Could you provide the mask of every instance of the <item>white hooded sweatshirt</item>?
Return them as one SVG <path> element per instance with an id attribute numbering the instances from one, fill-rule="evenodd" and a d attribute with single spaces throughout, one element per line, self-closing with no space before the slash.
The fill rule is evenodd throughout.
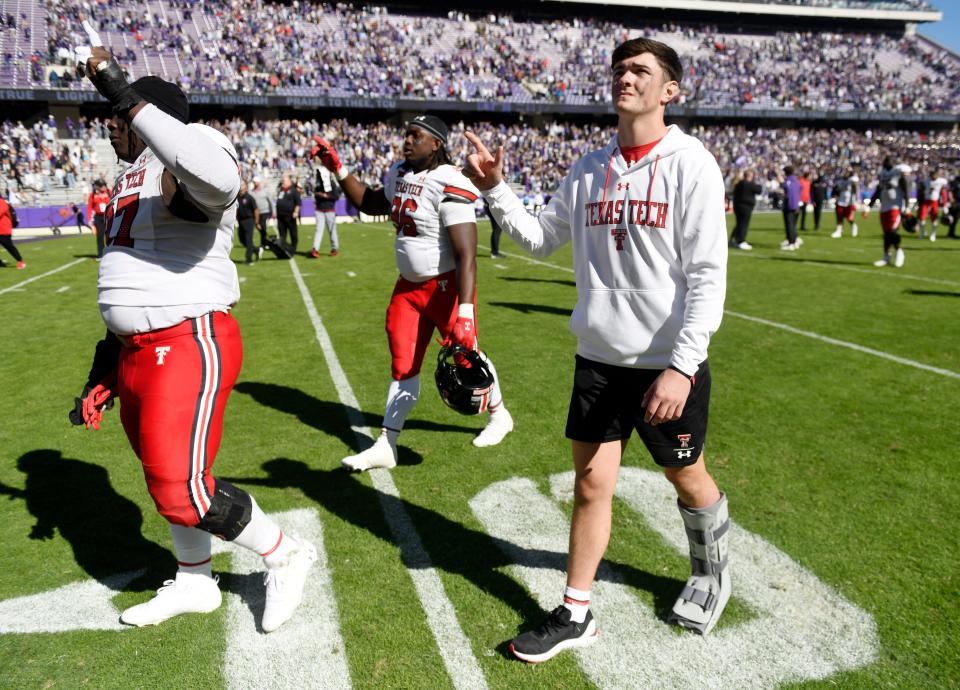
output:
<path id="1" fill-rule="evenodd" d="M 605 148 L 591 152 L 575 164 L 537 220 L 527 213 L 521 202 L 504 182 L 484 192 L 494 216 L 511 237 L 535 256 L 545 256 L 572 239 L 578 299 L 569 327 L 578 340 L 577 354 L 592 361 L 635 368 L 662 369 L 671 366 L 691 376 L 706 358 L 709 341 L 721 322 L 725 294 L 727 247 L 723 176 L 715 160 L 699 141 L 671 125 L 662 140 L 638 162 L 628 166 L 614 137 Z"/>

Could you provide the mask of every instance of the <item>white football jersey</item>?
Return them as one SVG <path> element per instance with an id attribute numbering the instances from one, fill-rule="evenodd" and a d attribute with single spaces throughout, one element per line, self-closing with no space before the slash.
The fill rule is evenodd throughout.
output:
<path id="1" fill-rule="evenodd" d="M 949 182 L 941 176 L 930 181 L 925 196 L 925 200 L 932 201 L 940 201 L 942 191 Z"/>
<path id="2" fill-rule="evenodd" d="M 99 268 L 98 301 L 108 329 L 120 334 L 157 330 L 214 310 L 225 311 L 239 299 L 239 286 L 236 268 L 230 258 L 236 212 L 236 199 L 224 209 L 212 209 L 190 199 L 182 186 L 179 194 L 188 198 L 171 204 L 181 215 L 176 215 L 163 201 L 160 184 L 165 165 L 147 148 L 142 154 L 119 175 L 113 187 L 106 217 L 107 246 Z"/>
<path id="3" fill-rule="evenodd" d="M 402 162 L 391 166 L 385 179 L 384 194 L 391 204 L 391 217 L 397 229 L 395 252 L 397 267 L 403 277 L 412 282 L 422 282 L 455 269 L 456 265 L 452 244 L 445 228 L 459 223 L 476 223 L 474 203 L 479 196 L 479 190 L 453 165 L 442 165 L 434 169 L 415 173 Z"/>
<path id="4" fill-rule="evenodd" d="M 844 207 L 854 205 L 858 202 L 859 179 L 855 174 L 849 177 L 843 178 L 837 182 L 835 186 L 836 198 L 836 205 Z"/>
<path id="5" fill-rule="evenodd" d="M 900 181 L 910 169 L 900 165 L 896 165 L 890 170 L 884 169 L 880 169 L 878 186 L 880 190 L 880 210 L 883 212 L 894 209 L 900 209 L 906 200 L 903 196 L 903 192 L 900 186 Z"/>

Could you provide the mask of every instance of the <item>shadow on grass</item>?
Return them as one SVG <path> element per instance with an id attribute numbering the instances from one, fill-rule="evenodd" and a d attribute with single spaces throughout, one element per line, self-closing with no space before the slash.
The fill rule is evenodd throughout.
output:
<path id="1" fill-rule="evenodd" d="M 772 255 L 764 257 L 765 259 L 777 261 L 829 265 L 845 265 L 863 267 L 867 267 L 873 264 L 867 261 L 852 261 L 829 259 L 805 259 L 794 255 L 789 256 L 785 255 Z"/>
<path id="2" fill-rule="evenodd" d="M 517 565 L 566 571 L 566 553 L 526 549 L 470 528 L 435 511 L 395 496 L 382 493 L 358 479 L 356 475 L 340 469 L 314 469 L 301 461 L 278 457 L 262 464 L 267 478 L 226 478 L 239 485 L 299 489 L 310 499 L 347 522 L 368 532 L 386 543 L 398 545 L 404 565 L 411 570 L 434 566 L 448 573 L 458 575 L 473 583 L 477 588 L 499 599 L 519 613 L 528 624 L 538 624 L 544 613 L 527 590 L 508 574 L 498 571 L 505 566 Z M 655 614 L 664 621 L 684 583 L 675 579 L 656 575 L 622 563 L 603 561 L 597 579 L 611 579 L 653 593 Z M 416 533 L 410 533 L 400 521 L 393 520 L 393 528 L 384 520 L 384 514 L 396 516 L 403 512 L 411 518 Z M 429 560 L 409 546 L 418 534 Z"/>
<path id="3" fill-rule="evenodd" d="M 960 292 L 914 289 L 904 290 L 904 294 L 923 296 L 932 296 L 955 297 L 960 297 Z"/>
<path id="4" fill-rule="evenodd" d="M 553 284 L 571 287 L 576 287 L 576 282 L 573 280 L 532 278 L 509 276 L 499 276 L 497 279 L 512 282 L 529 282 Z"/>
<path id="5" fill-rule="evenodd" d="M 53 539 L 56 531 L 70 544 L 77 564 L 94 579 L 102 583 L 119 573 L 146 568 L 146 574 L 135 579 L 122 589 L 129 591 L 144 591 L 156 588 L 161 579 L 158 575 L 174 573 L 177 562 L 170 551 L 142 536 L 143 515 L 139 506 L 113 489 L 106 470 L 98 465 L 64 457 L 59 450 L 37 449 L 26 453 L 17 460 L 17 468 L 26 475 L 25 488 L 20 489 L 0 483 L 0 495 L 23 500 L 26 508 L 36 520 L 27 537 L 34 540 L 46 541 Z"/>
<path id="6" fill-rule="evenodd" d="M 547 305 L 540 305 L 527 303 L 509 302 L 490 302 L 489 305 L 493 307 L 501 307 L 515 310 L 524 314 L 539 313 L 568 317 L 572 314 L 572 310 L 568 308 L 555 307 Z"/>
<path id="7" fill-rule="evenodd" d="M 365 425 L 376 431 L 380 428 L 383 418 L 382 413 L 376 414 L 349 408 L 340 402 L 321 400 L 299 389 L 277 384 L 257 382 L 241 382 L 235 385 L 234 390 L 250 396 L 258 403 L 295 416 L 304 424 L 337 438 L 346 446 L 361 451 L 372 445 L 372 440 L 362 439 L 359 449 L 357 436 L 350 426 L 349 417 L 355 412 L 362 416 Z M 404 428 L 430 431 L 463 433 L 472 437 L 479 430 L 472 427 L 409 418 Z M 398 463 L 404 465 L 414 465 L 423 462 L 422 456 L 400 444 L 398 448 Z"/>

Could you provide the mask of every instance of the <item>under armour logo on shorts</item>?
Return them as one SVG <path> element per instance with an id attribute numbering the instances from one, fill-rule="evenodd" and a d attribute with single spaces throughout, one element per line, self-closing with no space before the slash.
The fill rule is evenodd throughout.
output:
<path id="1" fill-rule="evenodd" d="M 157 366 L 163 366 L 165 357 L 170 350 L 171 350 L 171 346 L 155 346 L 155 351 L 157 358 Z"/>

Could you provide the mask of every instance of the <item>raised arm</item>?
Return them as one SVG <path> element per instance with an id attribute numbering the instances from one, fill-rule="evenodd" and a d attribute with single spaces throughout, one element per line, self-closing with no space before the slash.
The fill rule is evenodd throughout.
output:
<path id="1" fill-rule="evenodd" d="M 570 240 L 571 232 L 569 213 L 565 192 L 566 180 L 537 219 L 528 214 L 521 201 L 503 179 L 504 147 L 498 146 L 494 155 L 474 133 L 467 131 L 465 136 L 474 149 L 474 153 L 469 154 L 463 172 L 484 195 L 488 202 L 491 213 L 503 229 L 519 244 L 530 253 L 536 256 L 547 256 L 558 247 Z"/>
<path id="2" fill-rule="evenodd" d="M 226 146 L 230 144 L 226 139 L 220 144 L 199 125 L 186 125 L 151 104 L 145 104 L 142 108 L 131 110 L 131 126 L 175 178 L 178 184 L 186 190 L 192 199 L 209 208 L 222 209 L 233 203 L 239 193 L 240 175 L 237 162 Z"/>
<path id="3" fill-rule="evenodd" d="M 314 145 L 311 151 L 311 157 L 316 158 L 335 176 L 350 203 L 364 213 L 370 215 L 388 215 L 390 211 L 390 204 L 382 188 L 369 188 L 354 176 L 348 170 L 342 163 L 335 149 L 321 137 L 314 135 Z"/>

